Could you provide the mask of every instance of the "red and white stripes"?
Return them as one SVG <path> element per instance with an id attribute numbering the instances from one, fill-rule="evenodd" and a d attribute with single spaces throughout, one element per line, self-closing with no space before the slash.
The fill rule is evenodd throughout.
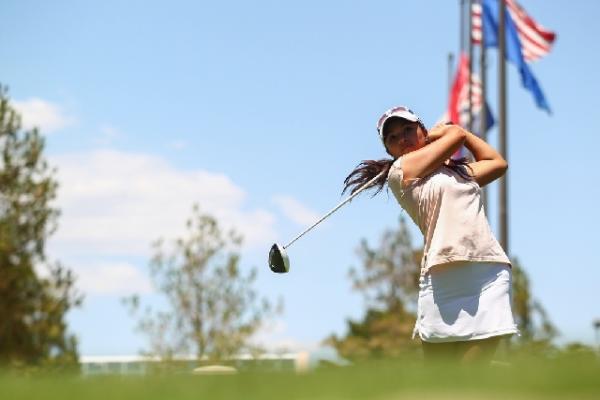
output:
<path id="1" fill-rule="evenodd" d="M 524 57 L 527 62 L 536 61 L 550 52 L 553 43 L 556 37 L 555 33 L 548 30 L 533 20 L 519 4 L 514 0 L 506 0 L 507 7 L 510 15 L 516 26 L 521 44 Z M 482 10 L 480 2 L 474 2 L 472 8 L 472 39 L 475 44 L 480 44 L 481 40 L 482 18 Z"/>
<path id="2" fill-rule="evenodd" d="M 458 123 L 462 126 L 466 126 L 469 122 L 469 60 L 467 54 L 461 54 L 457 71 L 450 98 L 449 111 L 449 116 L 453 122 Z M 477 74 L 470 74 L 471 90 L 471 103 L 473 115 L 477 115 L 481 110 L 483 101 L 481 86 L 481 80 Z"/>
<path id="3" fill-rule="evenodd" d="M 468 126 L 470 117 L 469 110 L 469 87 L 468 83 L 469 71 L 469 60 L 467 55 L 462 53 L 459 59 L 458 66 L 452 87 L 447 112 L 438 120 L 436 124 L 443 123 L 451 121 L 464 127 Z M 471 77 L 471 103 L 473 115 L 478 115 L 482 110 L 483 104 L 483 100 L 481 82 L 480 76 L 472 72 Z"/>

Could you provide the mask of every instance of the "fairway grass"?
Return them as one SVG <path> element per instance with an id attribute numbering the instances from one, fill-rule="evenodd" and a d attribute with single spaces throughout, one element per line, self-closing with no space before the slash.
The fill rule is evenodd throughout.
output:
<path id="1" fill-rule="evenodd" d="M 26 377 L 7 374 L 0 377 L 0 399 L 54 399 L 61 400 L 74 399 L 105 400 L 126 399 L 130 400 L 187 399 L 259 399 L 263 400 L 322 399 L 373 399 L 380 400 L 413 399 L 425 400 L 518 399 L 600 399 L 600 365 L 597 360 L 558 360 L 539 362 L 524 362 L 507 367 L 483 368 L 446 365 L 424 368 L 418 363 L 403 363 L 399 361 L 372 361 L 347 367 L 325 368 L 302 374 L 286 372 L 244 372 L 228 376 L 196 376 L 189 374 L 130 376 L 43 376 L 39 375 Z"/>

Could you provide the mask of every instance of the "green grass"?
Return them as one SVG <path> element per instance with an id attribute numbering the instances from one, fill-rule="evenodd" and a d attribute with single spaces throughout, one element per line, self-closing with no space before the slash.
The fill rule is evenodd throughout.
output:
<path id="1" fill-rule="evenodd" d="M 107 400 L 126 399 L 130 400 L 231 399 L 291 400 L 296 399 L 466 399 L 600 399 L 600 364 L 597 360 L 583 359 L 566 359 L 541 362 L 521 362 L 508 367 L 480 368 L 469 368 L 446 365 L 424 368 L 417 363 L 403 363 L 399 361 L 373 361 L 348 367 L 322 369 L 303 374 L 271 372 L 247 372 L 229 376 L 158 375 L 143 376 L 34 376 L 26 377 L 7 374 L 0 377 L 0 399 L 14 400 L 23 399 L 72 399 Z"/>

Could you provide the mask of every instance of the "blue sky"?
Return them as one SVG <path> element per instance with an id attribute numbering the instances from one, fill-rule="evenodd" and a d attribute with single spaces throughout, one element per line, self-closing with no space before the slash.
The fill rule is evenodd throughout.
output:
<path id="1" fill-rule="evenodd" d="M 194 202 L 246 235 L 242 266 L 259 268 L 257 289 L 268 298 L 283 297 L 286 311 L 260 335 L 265 343 L 308 349 L 331 333 L 344 333 L 345 319 L 363 315 L 362 297 L 349 289 L 348 268 L 358 263 L 355 250 L 361 237 L 373 243 L 386 228 L 395 226 L 401 212 L 391 193 L 357 199 L 289 249 L 293 270 L 285 276 L 271 274 L 265 262 L 271 242 L 285 242 L 340 201 L 341 181 L 360 160 L 386 156 L 375 132 L 375 122 L 383 110 L 397 104 L 407 104 L 431 126 L 446 109 L 447 53 L 458 49 L 458 1 L 290 2 L 261 1 L 249 2 L 144 2 L 8 1 L 3 4 L 3 23 L 0 27 L 0 81 L 10 86 L 10 94 L 28 124 L 38 124 L 47 137 L 47 154 L 62 183 L 57 204 L 63 211 L 59 230 L 49 244 L 49 254 L 77 271 L 86 298 L 84 307 L 69 314 L 71 329 L 79 336 L 82 355 L 133 354 L 144 346 L 119 298 L 136 291 L 157 302 L 146 272 L 152 239 L 177 236 Z M 600 274 L 594 254 L 600 213 L 597 207 L 599 173 L 595 162 L 600 144 L 594 122 L 599 103 L 599 4 L 594 1 L 554 2 L 523 0 L 522 5 L 543 25 L 559 33 L 553 52 L 532 67 L 554 112 L 550 116 L 536 108 L 530 94 L 522 89 L 515 68 L 508 66 L 510 249 L 530 274 L 533 291 L 562 333 L 561 341 L 594 342 L 592 321 L 600 316 L 598 289 Z M 496 111 L 496 57 L 490 51 L 489 102 Z M 492 226 L 497 229 L 496 187 L 492 184 L 489 214 Z M 423 239 L 411 224 L 415 245 Z M 498 137 L 493 129 L 488 140 L 496 147 Z"/>

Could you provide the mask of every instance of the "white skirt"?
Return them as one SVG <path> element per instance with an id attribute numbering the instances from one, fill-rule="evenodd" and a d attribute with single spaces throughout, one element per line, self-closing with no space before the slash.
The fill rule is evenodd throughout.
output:
<path id="1" fill-rule="evenodd" d="M 485 262 L 455 262 L 432 267 L 429 271 L 420 277 L 417 318 L 412 338 L 418 333 L 422 341 L 431 342 L 447 342 L 483 339 L 495 336 L 519 333 L 512 314 L 511 301 L 512 292 L 511 288 L 512 278 L 511 268 L 508 264 Z"/>

